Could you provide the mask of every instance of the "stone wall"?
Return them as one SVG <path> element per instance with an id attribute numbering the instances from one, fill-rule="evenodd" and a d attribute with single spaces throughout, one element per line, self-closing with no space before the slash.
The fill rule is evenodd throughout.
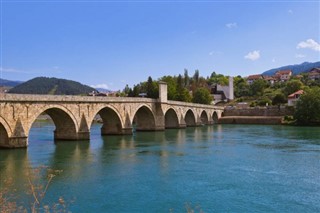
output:
<path id="1" fill-rule="evenodd" d="M 282 116 L 226 116 L 228 117 L 223 117 L 219 119 L 219 123 L 222 124 L 257 124 L 270 125 L 281 124 L 282 118 Z"/>
<path id="2" fill-rule="evenodd" d="M 288 107 L 283 107 L 272 106 L 268 107 L 255 107 L 245 108 L 227 107 L 225 108 L 223 116 L 225 117 L 230 116 L 278 116 L 293 115 L 294 113 L 294 108 Z"/>

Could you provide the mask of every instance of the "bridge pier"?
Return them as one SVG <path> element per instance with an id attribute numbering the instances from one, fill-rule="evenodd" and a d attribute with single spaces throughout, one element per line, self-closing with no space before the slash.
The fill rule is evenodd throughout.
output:
<path id="1" fill-rule="evenodd" d="M 54 134 L 54 140 L 89 140 L 90 138 L 90 132 L 83 132 L 73 133 L 62 131 L 56 131 L 55 129 Z"/>
<path id="2" fill-rule="evenodd" d="M 132 134 L 132 128 L 121 128 L 121 126 L 117 126 L 117 128 L 111 128 L 108 126 L 103 125 L 101 128 L 101 135 L 128 135 Z"/>
<path id="3" fill-rule="evenodd" d="M 88 131 L 80 131 L 82 132 L 78 132 L 77 136 L 78 135 L 77 139 L 78 138 L 77 140 L 90 140 L 90 132 Z"/>
<path id="4" fill-rule="evenodd" d="M 0 148 L 26 148 L 28 145 L 28 138 L 24 136 L 22 137 L 12 137 L 8 138 L 8 139 L 7 143 L 2 143 L 0 144 Z"/>

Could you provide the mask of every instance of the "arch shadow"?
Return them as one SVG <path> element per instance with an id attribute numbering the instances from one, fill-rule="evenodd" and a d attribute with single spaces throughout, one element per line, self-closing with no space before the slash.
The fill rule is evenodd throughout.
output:
<path id="1" fill-rule="evenodd" d="M 156 129 L 155 122 L 155 117 L 151 109 L 148 107 L 144 105 L 140 107 L 139 107 L 134 116 L 132 124 L 135 131 L 153 131 Z"/>
<path id="2" fill-rule="evenodd" d="M 187 127 L 192 127 L 196 126 L 196 121 L 195 116 L 192 110 L 190 108 L 186 113 L 185 118 L 185 122 Z"/>
<path id="3" fill-rule="evenodd" d="M 95 120 L 97 122 L 102 122 L 101 133 L 101 135 L 117 135 L 122 134 L 122 129 L 123 125 L 119 115 L 115 110 L 109 107 L 105 107 L 101 109 L 100 109 L 93 120 L 91 122 L 90 128 Z M 98 119 L 99 115 L 101 119 L 101 120 Z"/>
<path id="4" fill-rule="evenodd" d="M 204 110 L 203 110 L 200 116 L 202 126 L 203 125 L 208 125 L 209 123 L 208 115 L 206 111 Z"/>
<path id="5" fill-rule="evenodd" d="M 167 110 L 165 114 L 165 127 L 166 129 L 179 128 L 179 122 L 177 114 L 175 110 L 171 108 Z"/>

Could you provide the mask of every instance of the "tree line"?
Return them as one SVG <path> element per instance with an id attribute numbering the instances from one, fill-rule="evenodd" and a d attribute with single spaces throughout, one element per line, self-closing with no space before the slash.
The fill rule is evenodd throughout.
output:
<path id="1" fill-rule="evenodd" d="M 312 122 L 313 123 L 320 122 L 320 79 L 316 80 L 310 80 L 307 73 L 301 73 L 303 74 L 292 76 L 288 81 L 282 82 L 276 82 L 272 84 L 264 79 L 255 80 L 252 84 L 248 84 L 247 79 L 239 75 L 234 78 L 234 94 L 235 100 L 229 104 L 235 104 L 238 102 L 248 102 L 251 107 L 271 105 L 279 106 L 287 103 L 289 95 L 299 90 L 303 90 L 305 91 L 297 105 L 296 109 L 295 118 L 297 122 L 303 124 Z M 212 86 L 218 84 L 224 86 L 228 85 L 229 81 L 229 76 L 225 76 L 212 71 L 211 76 L 205 77 L 200 76 L 199 70 L 195 70 L 193 75 L 189 76 L 187 68 L 184 73 L 177 76 L 164 76 L 154 81 L 150 75 L 147 80 L 148 81 L 141 82 L 131 88 L 127 85 L 123 91 L 119 94 L 121 96 L 138 97 L 142 94 L 150 98 L 159 98 L 158 81 L 166 82 L 168 87 L 168 100 L 172 100 L 197 103 L 206 104 L 211 104 L 213 100 L 211 93 Z"/>
<path id="2" fill-rule="evenodd" d="M 200 75 L 199 70 L 195 70 L 193 76 L 189 76 L 188 70 L 184 69 L 184 75 L 180 74 L 177 76 L 164 76 L 154 81 L 150 75 L 146 81 L 142 82 L 130 88 L 127 84 L 120 96 L 137 97 L 142 95 L 151 98 L 158 98 L 159 96 L 158 81 L 167 82 L 168 94 L 168 100 L 173 100 L 178 101 L 198 103 L 205 104 L 211 104 L 213 100 L 213 97 L 210 92 L 210 85 L 214 82 L 219 80 L 215 73 L 209 77 L 205 78 Z M 224 79 L 220 81 L 226 83 L 228 79 L 222 75 L 218 76 Z"/>

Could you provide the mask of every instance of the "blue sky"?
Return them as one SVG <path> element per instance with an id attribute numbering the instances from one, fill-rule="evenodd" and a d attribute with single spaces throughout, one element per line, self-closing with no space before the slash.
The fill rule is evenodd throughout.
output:
<path id="1" fill-rule="evenodd" d="M 281 66 L 301 63 L 305 61 L 313 62 L 320 61 L 320 1 L 164 1 L 45 1 L 1 0 L 1 77 L 5 79 L 25 81 L 38 76 L 56 77 L 74 80 L 89 85 L 98 85 L 114 90 L 123 89 L 127 83 L 130 86 L 146 80 L 149 75 L 156 79 L 164 75 L 174 75 L 183 74 L 185 67 L 192 76 L 196 68 L 202 76 L 208 76 L 214 71 L 225 75 L 242 76 L 259 73 L 269 69 Z"/>

